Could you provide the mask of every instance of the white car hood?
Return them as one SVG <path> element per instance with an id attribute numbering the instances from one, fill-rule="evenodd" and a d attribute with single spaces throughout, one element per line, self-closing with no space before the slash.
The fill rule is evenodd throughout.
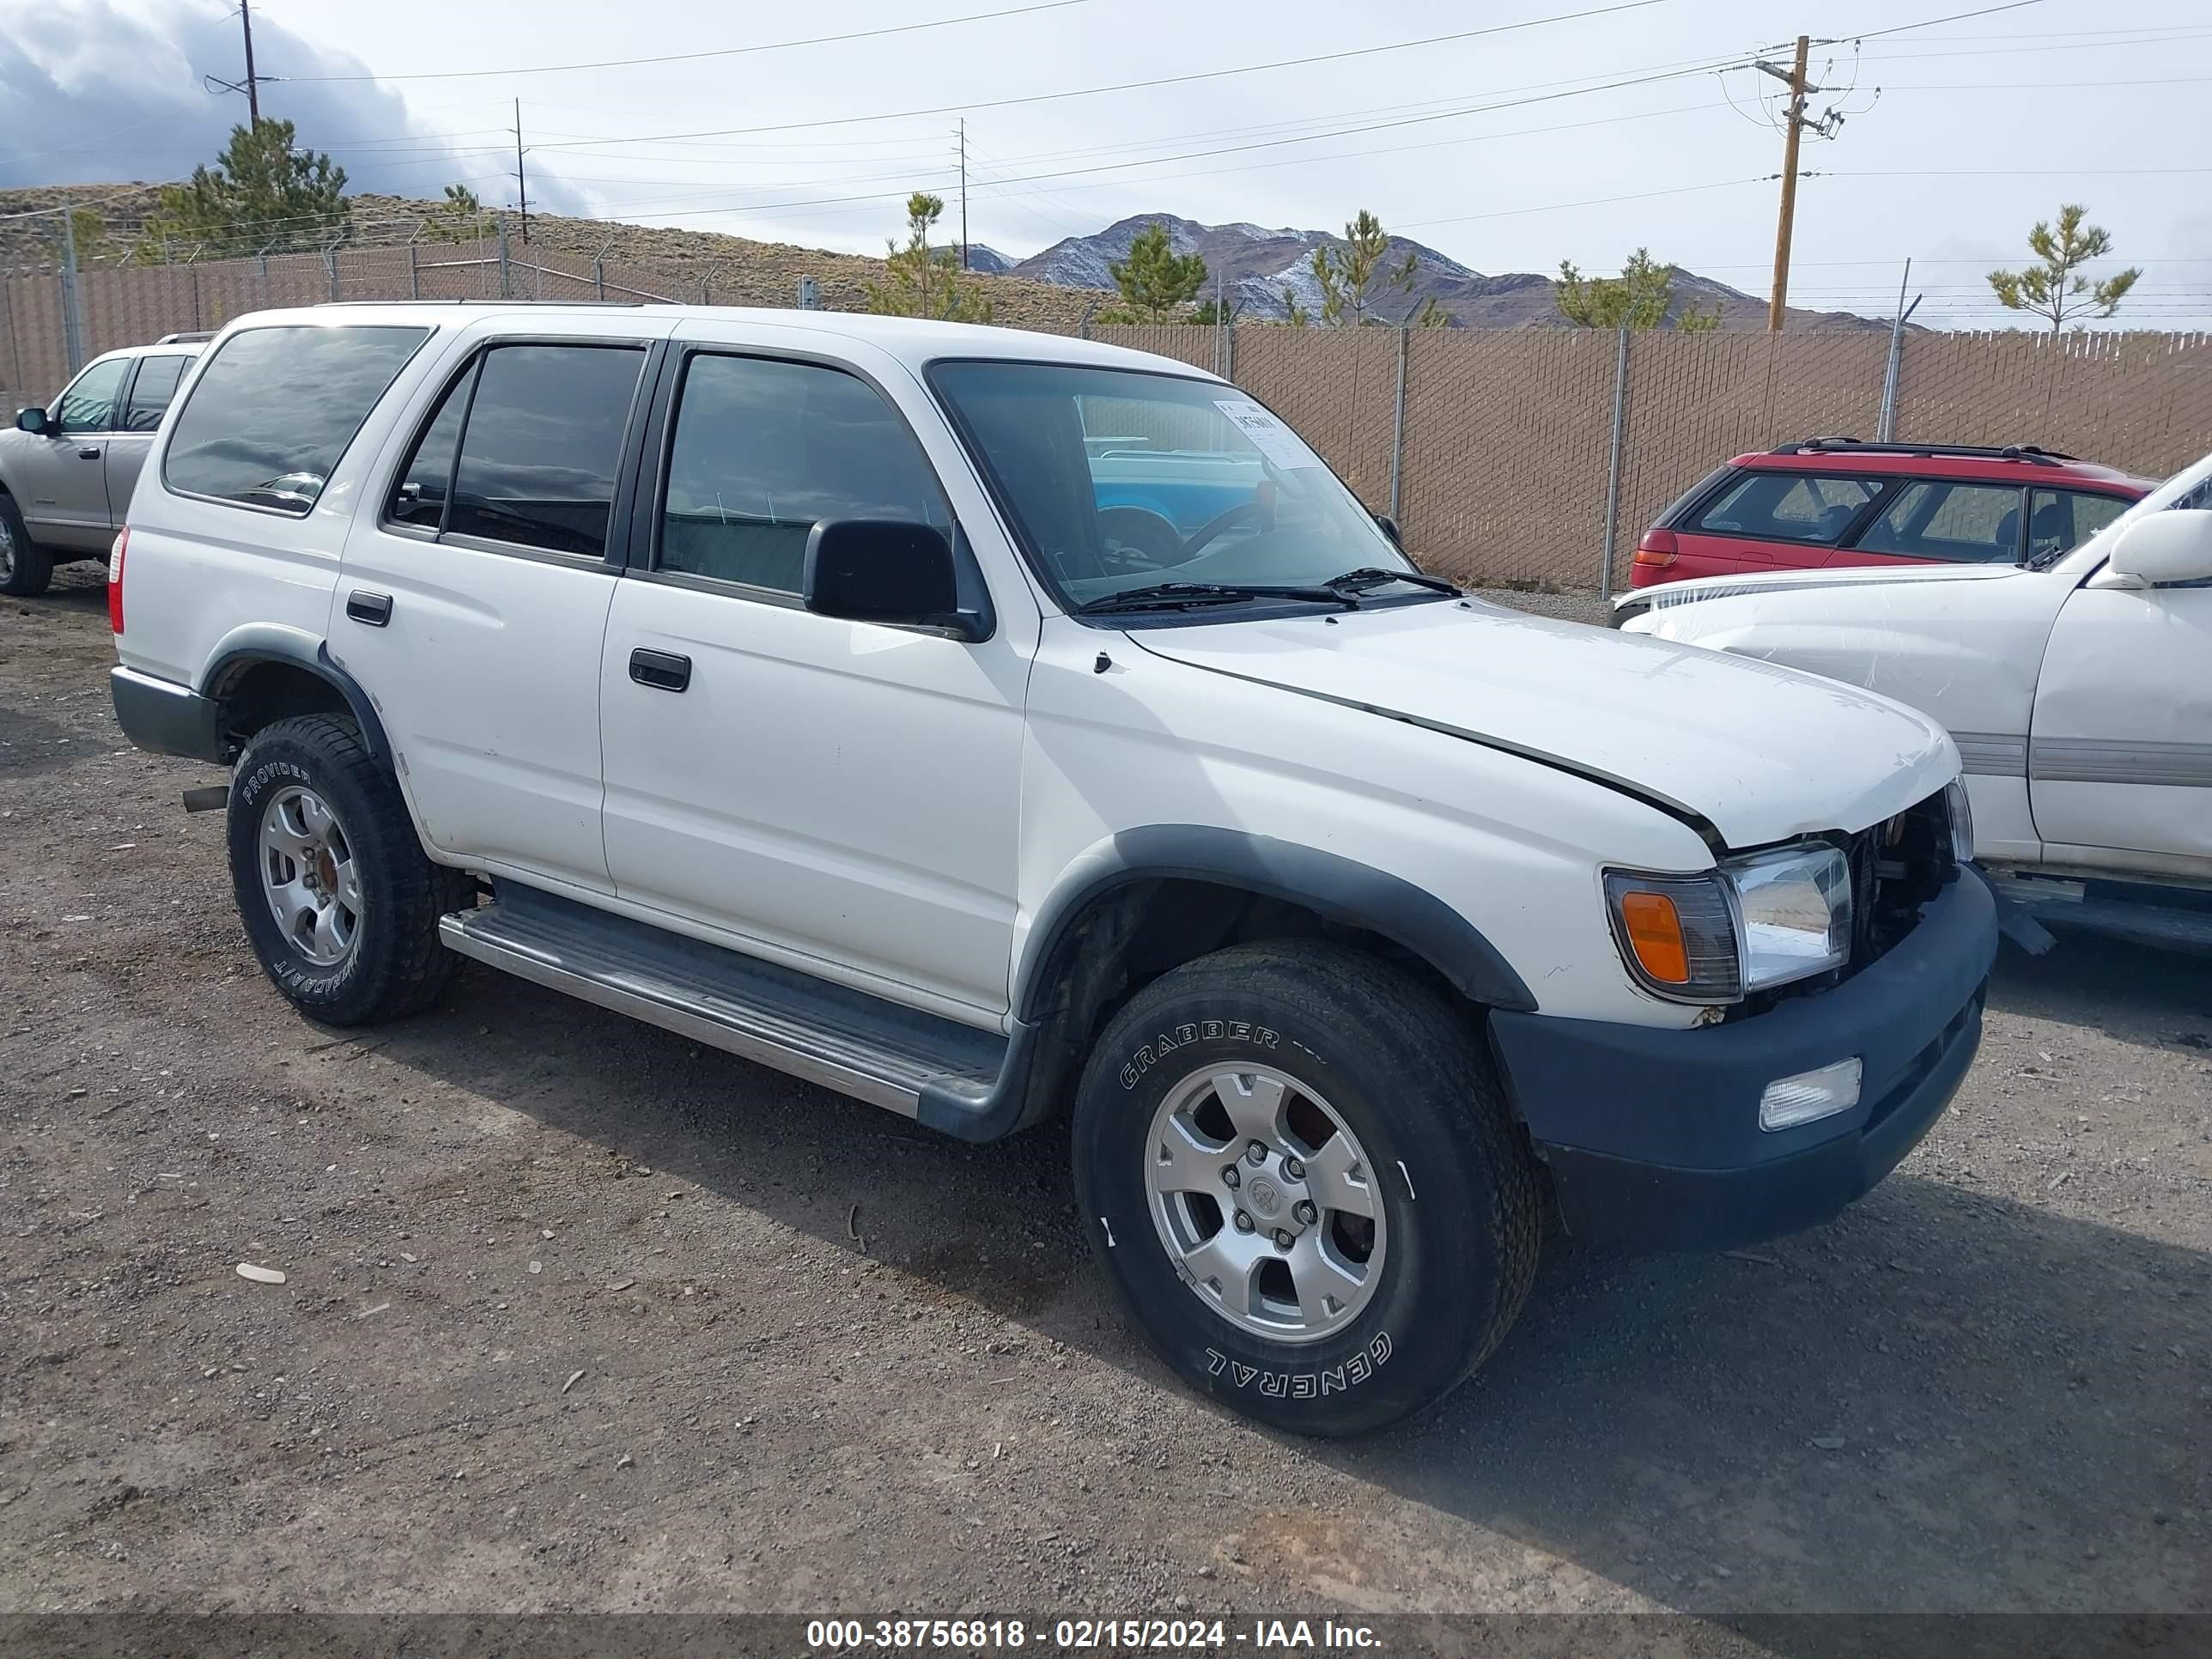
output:
<path id="1" fill-rule="evenodd" d="M 1731 848 L 1751 848 L 1819 830 L 1860 830 L 1939 791 L 1958 771 L 1956 751 L 1941 726 L 1891 700 L 1775 665 L 1492 607 L 1433 602 L 1343 615 L 1334 626 L 1318 614 L 1277 620 L 1132 630 L 1132 642 L 1164 658 L 1419 724 L 1595 778 L 1711 825 Z"/>
<path id="2" fill-rule="evenodd" d="M 1688 580 L 1628 591 L 1613 599 L 1615 609 L 1656 612 L 1705 600 L 1770 593 L 1784 595 L 1848 587 L 1884 586 L 2002 580 L 2022 574 L 2021 568 L 2010 564 L 1917 563 L 1883 567 L 1861 567 L 1777 571 L 1771 574 L 1726 575 Z"/>

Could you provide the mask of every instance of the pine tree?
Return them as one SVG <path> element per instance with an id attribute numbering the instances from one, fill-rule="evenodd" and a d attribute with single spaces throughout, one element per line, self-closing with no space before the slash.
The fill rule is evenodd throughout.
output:
<path id="1" fill-rule="evenodd" d="M 1366 322 L 1368 309 L 1387 292 L 1411 294 L 1418 272 L 1418 256 L 1409 249 L 1402 264 L 1387 265 L 1390 239 L 1377 217 L 1364 209 L 1346 226 L 1344 241 L 1315 249 L 1310 266 L 1322 295 L 1322 321 L 1326 325 L 1360 326 Z"/>
<path id="2" fill-rule="evenodd" d="M 1569 322 L 1584 327 L 1616 329 L 1625 322 L 1632 330 L 1658 329 L 1672 321 L 1678 331 L 1707 331 L 1719 327 L 1722 310 L 1717 301 L 1709 313 L 1692 304 L 1674 310 L 1671 287 L 1676 268 L 1654 261 L 1645 248 L 1638 247 L 1628 259 L 1619 278 L 1584 277 L 1571 262 L 1562 261 L 1556 296 L 1557 309 Z"/>
<path id="3" fill-rule="evenodd" d="M 249 255 L 264 248 L 291 249 L 325 246 L 343 234 L 349 217 L 343 194 L 347 174 L 325 154 L 295 149 L 294 123 L 268 118 L 253 127 L 237 125 L 215 166 L 198 166 L 187 184 L 161 187 L 157 213 L 147 227 L 138 257 L 146 262 L 159 260 L 165 242 L 196 247 L 211 258 Z"/>
<path id="4" fill-rule="evenodd" d="M 864 284 L 871 313 L 986 324 L 993 319 L 991 302 L 972 282 L 963 283 L 953 248 L 932 248 L 928 234 L 945 210 L 942 198 L 917 191 L 907 201 L 908 240 L 902 249 L 895 241 L 887 244 L 885 281 Z"/>
<path id="5" fill-rule="evenodd" d="M 1126 259 L 1110 264 L 1109 271 L 1128 309 L 1152 324 L 1163 321 L 1164 315 L 1190 301 L 1204 283 L 1208 272 L 1203 258 L 1194 253 L 1182 257 L 1175 253 L 1165 227 L 1157 221 L 1135 235 Z"/>
<path id="6" fill-rule="evenodd" d="M 2051 334 L 2057 335 L 2069 319 L 2078 320 L 2085 313 L 2100 318 L 2111 317 L 2142 273 L 2134 267 L 2094 283 L 2077 271 L 2081 265 L 2110 253 L 2112 240 L 2106 228 L 2083 224 L 2087 210 L 2081 204 L 2062 204 L 2055 233 L 2048 222 L 2038 222 L 2028 236 L 2029 247 L 2042 263 L 2017 271 L 1993 270 L 1987 276 L 1999 302 L 2009 309 L 2032 313 L 2050 320 Z"/>

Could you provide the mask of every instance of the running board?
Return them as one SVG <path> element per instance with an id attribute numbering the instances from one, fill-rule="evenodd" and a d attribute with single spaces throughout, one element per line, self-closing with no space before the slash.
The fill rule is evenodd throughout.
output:
<path id="1" fill-rule="evenodd" d="M 999 1109 L 1002 1079 L 1018 1073 L 1006 1036 L 962 1025 L 661 928 L 509 883 L 501 883 L 495 903 L 441 916 L 440 933 L 446 946 L 475 960 L 967 1138 L 988 1139 L 1012 1127 Z"/>

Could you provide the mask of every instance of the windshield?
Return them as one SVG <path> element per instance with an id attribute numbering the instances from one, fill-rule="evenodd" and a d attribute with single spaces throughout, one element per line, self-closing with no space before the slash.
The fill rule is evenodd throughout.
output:
<path id="1" fill-rule="evenodd" d="M 1109 604 L 1121 593 L 1141 609 L 1149 589 L 1162 588 L 1161 606 L 1195 603 L 1192 592 L 1202 585 L 1206 600 L 1234 602 L 1238 588 L 1308 588 L 1360 571 L 1389 599 L 1435 596 L 1391 577 L 1414 568 L 1304 440 L 1255 402 L 1227 384 L 1135 371 L 1063 365 L 969 361 L 938 364 L 931 378 L 994 484 L 1034 566 L 1070 609 Z"/>

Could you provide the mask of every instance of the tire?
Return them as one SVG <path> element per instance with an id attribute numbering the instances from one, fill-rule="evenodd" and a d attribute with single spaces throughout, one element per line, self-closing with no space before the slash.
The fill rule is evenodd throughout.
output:
<path id="1" fill-rule="evenodd" d="M 1184 1379 L 1246 1414 L 1294 1432 L 1334 1437 L 1371 1431 L 1435 1402 L 1464 1380 L 1495 1348 L 1525 1301 L 1537 1263 L 1545 1212 L 1541 1178 L 1468 1012 L 1397 967 L 1339 947 L 1300 941 L 1234 947 L 1180 967 L 1146 987 L 1109 1021 L 1085 1068 L 1073 1115 L 1073 1180 L 1095 1255 L 1133 1321 Z M 1202 1231 L 1204 1202 L 1160 1197 L 1168 1146 L 1204 1148 L 1193 1161 L 1237 1153 L 1237 1141 L 1213 1146 L 1228 1119 L 1220 1091 L 1183 1120 L 1163 1117 L 1212 1071 L 1241 1078 L 1258 1100 L 1266 1075 L 1287 1080 L 1289 1141 L 1312 1148 L 1334 1121 L 1364 1155 L 1364 1201 L 1377 1212 L 1361 1278 L 1335 1322 L 1306 1288 L 1293 1286 L 1307 1329 L 1275 1337 L 1224 1314 L 1216 1278 L 1203 1289 L 1170 1243 Z M 1232 1196 L 1213 1199 L 1229 1251 L 1260 1250 L 1255 1307 L 1288 1284 L 1291 1264 L 1327 1241 L 1340 1262 L 1357 1256 L 1359 1241 L 1340 1230 L 1359 1217 L 1328 1205 L 1287 1249 L 1260 1211 L 1270 1198 L 1280 1216 L 1297 1179 L 1325 1183 L 1326 1146 L 1308 1170 L 1300 1159 L 1243 1164 Z M 1243 1242 L 1231 1236 L 1230 1203 L 1256 1221 Z M 1200 1138 L 1178 1139 L 1173 1127 L 1186 1121 Z M 1291 1317 L 1279 1295 L 1261 1312 Z M 1285 1256 L 1279 1274 L 1264 1258 L 1268 1249 Z"/>
<path id="2" fill-rule="evenodd" d="M 343 715 L 317 714 L 276 721 L 250 739 L 234 769 L 226 817 L 229 863 L 241 921 L 263 968 L 276 988 L 309 1018 L 337 1026 L 368 1024 L 418 1012 L 432 1002 L 451 980 L 459 959 L 438 940 L 439 917 L 470 903 L 473 889 L 465 874 L 434 864 L 425 854 L 395 779 L 370 754 L 356 724 Z M 295 931 L 280 925 L 270 894 L 272 856 L 293 876 L 324 867 L 319 895 L 333 896 Z M 289 838 L 295 823 L 315 822 L 308 801 L 320 805 L 337 831 L 323 843 L 343 853 L 322 865 L 316 856 L 272 854 L 271 835 Z"/>
<path id="3" fill-rule="evenodd" d="M 45 592 L 51 582 L 53 561 L 49 554 L 33 542 L 12 496 L 0 492 L 0 593 L 13 597 L 33 597 Z"/>
<path id="4" fill-rule="evenodd" d="M 1620 629 L 1629 620 L 1646 615 L 1650 607 L 1645 605 L 1613 609 L 1605 625 L 1614 629 Z"/>

